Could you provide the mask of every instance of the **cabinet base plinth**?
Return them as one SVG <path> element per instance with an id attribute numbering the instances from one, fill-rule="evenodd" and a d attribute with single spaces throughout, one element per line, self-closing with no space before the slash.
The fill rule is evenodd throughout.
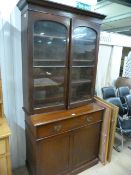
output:
<path id="1" fill-rule="evenodd" d="M 87 163 L 82 165 L 79 167 L 78 167 L 75 169 L 73 171 L 60 174 L 57 175 L 77 175 L 77 174 L 82 172 L 88 169 L 89 168 L 90 168 L 95 165 L 98 164 L 99 160 L 97 157 L 96 159 L 94 159 L 91 161 Z M 40 175 L 38 174 L 37 174 L 31 170 L 31 168 L 28 162 L 28 160 L 26 160 L 26 166 L 28 171 L 30 175 Z M 45 175 L 44 173 L 43 175 Z"/>

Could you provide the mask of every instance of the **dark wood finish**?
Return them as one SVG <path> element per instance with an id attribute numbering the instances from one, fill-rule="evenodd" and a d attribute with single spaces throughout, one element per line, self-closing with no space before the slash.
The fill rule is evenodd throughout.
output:
<path id="1" fill-rule="evenodd" d="M 101 15 L 101 14 L 89 11 L 86 11 L 75 8 L 65 5 L 57 3 L 51 2 L 50 2 L 47 0 L 42 1 L 42 0 L 23 0 L 19 1 L 17 5 L 21 11 L 22 11 L 27 4 L 32 4 L 41 6 L 46 7 L 47 7 L 60 10 L 69 12 L 77 14 L 81 14 L 87 16 L 93 17 L 96 18 L 103 19 L 107 16 L 104 15 Z"/>
<path id="2" fill-rule="evenodd" d="M 38 157 L 39 157 L 38 161 L 37 174 L 42 175 L 47 174 L 45 175 L 61 174 L 65 174 L 69 169 L 69 152 L 70 146 L 69 148 L 70 142 L 70 138 L 69 134 L 63 134 L 65 135 L 56 136 L 53 138 L 43 141 L 38 142 Z"/>
<path id="3" fill-rule="evenodd" d="M 101 125 L 103 118 L 103 108 L 97 106 L 96 103 L 74 109 L 66 110 L 60 112 L 44 114 L 40 114 L 28 117 L 26 117 L 27 129 L 27 139 L 28 137 L 27 144 L 27 160 L 29 169 L 32 175 L 57 175 L 76 174 L 84 169 L 93 165 L 97 163 L 98 161 L 99 144 L 100 138 Z M 52 120 L 50 119 L 52 115 Z M 76 113 L 72 112 L 76 111 Z M 77 115 L 70 115 L 75 114 Z"/>
<path id="4" fill-rule="evenodd" d="M 84 11 L 79 9 L 56 3 L 45 0 L 21 0 L 17 5 L 22 13 L 22 65 L 23 79 L 24 109 L 26 116 L 25 120 L 26 124 L 26 155 L 27 159 L 26 161 L 31 175 L 74 175 L 94 165 L 99 161 L 98 157 L 100 136 L 101 127 L 103 119 L 103 111 L 104 109 L 95 104 L 93 99 L 95 87 L 96 70 L 98 55 L 98 45 L 101 21 L 106 16 L 88 11 Z M 74 41 L 77 43 L 74 38 L 75 28 L 82 27 L 86 28 L 86 33 L 90 32 L 93 37 L 88 39 L 89 35 L 88 34 L 84 45 L 84 40 L 82 40 L 84 47 L 84 52 L 82 46 L 82 52 L 76 49 L 73 56 L 73 45 Z M 93 45 L 93 48 L 88 50 L 88 45 Z M 79 31 L 75 37 L 79 38 Z M 57 30 L 54 28 L 57 22 Z M 49 23 L 55 24 L 50 27 Z M 49 25 L 44 25 L 46 21 Z M 62 27 L 58 27 L 58 23 Z M 59 69 L 58 71 L 53 68 Z"/>
<path id="5" fill-rule="evenodd" d="M 28 91 L 29 97 L 27 98 L 26 94 L 23 98 L 28 100 L 28 105 L 25 106 L 25 107 L 29 114 L 30 113 L 39 113 L 48 111 L 53 110 L 65 109 L 66 108 L 67 94 L 67 77 L 66 79 L 68 72 L 67 73 L 68 66 L 67 68 L 68 58 L 69 39 L 69 33 L 70 19 L 65 17 L 52 15 L 50 14 L 44 14 L 37 12 L 29 11 L 28 14 L 29 25 L 28 28 L 28 33 L 25 35 L 28 36 L 28 47 L 29 51 L 27 55 L 28 55 L 28 57 L 24 56 L 23 59 L 24 60 L 27 62 L 23 61 L 23 75 L 24 79 L 23 83 L 24 87 L 26 83 L 26 88 L 23 88 L 24 92 L 25 95 Z M 67 29 L 67 34 L 68 32 L 67 39 L 67 43 L 66 60 L 66 64 L 64 68 L 65 70 L 64 76 L 65 78 L 64 85 L 65 89 L 64 94 L 64 98 L 65 104 L 61 105 L 56 105 L 52 107 L 44 107 L 44 106 L 40 108 L 33 108 L 33 89 L 34 91 L 33 82 L 33 26 L 36 21 L 40 20 L 38 21 L 44 20 L 57 22 L 64 25 Z M 24 18 L 25 14 L 23 14 L 22 18 Z M 25 44 L 24 42 L 23 46 Z M 28 67 L 25 66 L 29 65 L 28 66 Z M 26 74 L 27 78 L 25 76 Z M 28 83 L 27 81 L 28 79 Z M 24 40 L 25 42 L 25 39 Z M 24 54 L 24 51 L 23 52 Z M 42 101 L 41 102 L 42 104 Z"/>
<path id="6" fill-rule="evenodd" d="M 72 165 L 74 167 L 80 167 L 81 165 L 86 163 L 90 161 L 95 159 L 98 155 L 99 149 L 98 145 L 99 145 L 100 130 L 101 125 L 100 122 L 92 125 L 89 125 L 85 127 L 81 128 L 78 130 L 74 132 L 73 139 L 73 148 Z"/>
<path id="7" fill-rule="evenodd" d="M 41 138 L 46 137 L 57 134 L 58 133 L 67 132 L 65 131 L 74 130 L 76 128 L 81 127 L 81 125 L 93 124 L 94 123 L 102 121 L 102 118 L 101 113 L 97 113 L 97 116 L 96 113 L 93 113 L 89 115 L 85 115 L 78 117 L 80 118 L 74 118 L 67 120 L 56 122 L 54 122 L 50 124 L 45 126 L 46 127 L 41 126 L 37 127 L 37 138 Z"/>
<path id="8" fill-rule="evenodd" d="M 32 115 L 30 118 L 32 125 L 37 127 L 38 126 L 39 126 L 56 122 L 68 119 L 75 118 L 78 116 L 87 115 L 88 113 L 88 115 L 93 113 L 97 111 L 101 111 L 101 107 L 98 106 L 94 103 L 90 103 L 92 104 L 86 105 L 81 107 L 68 110 L 64 110 L 55 112 L 45 113 Z"/>
<path id="9" fill-rule="evenodd" d="M 98 48 L 99 34 L 101 21 L 105 16 L 95 13 L 87 11 L 86 12 L 78 9 L 55 3 L 46 1 L 22 0 L 18 3 L 18 7 L 22 10 L 24 10 L 24 13 L 22 13 L 22 43 L 23 47 L 22 51 L 23 55 L 23 79 L 24 101 L 24 107 L 27 112 L 31 114 L 39 113 L 43 112 L 60 110 L 61 109 L 67 109 L 80 106 L 87 104 L 92 101 L 94 94 L 95 89 L 96 69 L 97 62 Z M 64 68 L 65 69 L 64 78 L 64 104 L 58 104 L 50 106 L 44 106 L 34 107 L 33 104 L 33 93 L 35 88 L 33 86 L 33 31 L 34 33 L 33 27 L 35 22 L 40 20 L 50 21 L 54 21 L 59 23 L 63 25 L 67 28 L 67 35 L 66 58 L 66 64 Z M 71 99 L 71 83 L 72 57 L 72 43 L 73 37 L 72 39 L 74 29 L 82 26 L 87 27 L 95 31 L 97 36 L 96 42 L 95 61 L 92 67 L 93 72 L 92 77 L 92 82 L 88 85 L 86 84 L 85 86 L 89 86 L 89 95 L 86 96 L 86 99 L 71 102 L 70 97 Z M 46 103 L 46 101 L 35 101 L 35 106 L 37 103 L 42 104 Z M 79 81 L 80 87 L 76 89 L 82 89 L 83 85 Z M 42 8 L 41 10 L 38 8 Z M 77 83 L 72 83 L 75 84 Z"/>
<path id="10" fill-rule="evenodd" d="M 32 110 L 30 107 L 30 102 L 29 104 L 31 94 L 30 93 L 30 89 L 32 86 L 32 84 L 30 84 L 30 80 L 28 75 L 29 75 L 30 66 L 29 59 L 26 59 L 29 57 L 28 48 L 27 50 L 28 46 L 28 42 L 24 42 L 27 40 L 28 36 L 28 22 L 26 18 L 28 18 L 28 12 L 25 13 L 25 14 L 21 16 L 21 29 L 22 33 L 21 35 L 22 49 L 22 74 L 23 84 L 23 88 L 24 96 L 27 98 L 23 98 L 24 103 L 24 107 L 22 107 L 26 110 L 27 108 L 29 112 L 30 111 Z M 23 73 L 24 70 L 25 73 Z M 26 73 L 25 71 L 26 69 Z"/>
<path id="11" fill-rule="evenodd" d="M 94 95 L 95 89 L 96 72 L 98 56 L 98 46 L 100 31 L 100 25 L 96 24 L 85 19 L 84 20 L 78 19 L 74 19 L 72 22 L 72 28 L 71 32 L 72 30 L 71 39 L 71 49 L 70 58 L 71 56 L 70 65 L 70 75 L 69 82 L 70 80 L 69 87 L 69 95 L 68 108 L 81 106 L 87 104 L 85 103 L 91 102 L 92 99 Z M 83 26 L 92 29 L 90 30 L 94 30 L 96 33 L 96 41 L 95 58 L 95 63 L 91 66 L 84 66 L 88 68 L 88 67 L 92 67 L 93 72 L 92 75 L 92 81 L 91 92 L 90 96 L 86 100 L 75 102 L 71 102 L 70 94 L 71 92 L 71 87 L 72 81 L 71 83 L 71 78 L 72 74 L 71 76 L 72 67 L 76 67 L 78 66 L 73 66 L 73 42 L 74 38 L 72 37 L 74 37 L 73 33 L 75 29 L 79 27 L 83 27 Z"/>

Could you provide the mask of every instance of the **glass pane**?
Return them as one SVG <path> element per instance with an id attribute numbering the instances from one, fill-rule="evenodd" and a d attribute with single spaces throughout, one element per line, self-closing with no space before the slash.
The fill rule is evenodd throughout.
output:
<path id="1" fill-rule="evenodd" d="M 52 68 L 35 68 L 34 71 L 34 103 L 35 107 L 42 106 L 49 106 L 53 105 L 64 104 L 64 69 L 62 68 L 54 68 L 50 67 Z"/>
<path id="2" fill-rule="evenodd" d="M 73 67 L 72 70 L 72 82 L 76 82 L 85 81 L 85 82 L 90 80 L 91 81 L 93 77 L 93 70 L 95 70 L 91 67 L 92 68 L 88 67 Z"/>
<path id="3" fill-rule="evenodd" d="M 34 66 L 40 66 L 42 65 L 47 66 L 51 65 L 55 66 L 60 65 L 65 65 L 66 55 L 67 34 L 67 30 L 65 26 L 59 23 L 51 21 L 36 21 L 34 25 L 34 35 L 33 33 L 34 39 L 34 56 L 33 58 Z"/>
<path id="4" fill-rule="evenodd" d="M 90 28 L 84 27 L 79 27 L 74 30 L 73 39 L 73 53 L 72 62 L 73 60 L 72 65 L 75 66 L 84 66 L 93 65 L 95 60 L 96 54 L 96 32 Z"/>
<path id="5" fill-rule="evenodd" d="M 90 98 L 92 93 L 91 90 L 91 84 L 92 86 L 91 82 L 89 83 L 84 83 L 78 84 L 76 83 L 72 84 L 71 91 L 71 102 L 79 101 L 84 100 L 86 100 Z"/>
<path id="6" fill-rule="evenodd" d="M 66 60 L 66 56 L 67 34 L 67 30 L 65 26 L 59 23 L 51 21 L 36 21 L 34 25 L 34 35 L 33 33 L 34 41 L 33 69 L 34 87 L 34 93 L 33 97 L 34 105 L 35 108 L 41 107 L 52 106 L 62 104 L 64 104 L 64 96 L 65 86 L 67 85 L 64 84 L 65 80 L 65 73 L 66 66 L 65 64 Z"/>
<path id="7" fill-rule="evenodd" d="M 35 108 L 42 107 L 51 106 L 63 104 L 64 98 L 64 88 L 63 86 L 59 86 L 55 84 L 53 85 L 51 85 L 52 84 L 55 82 L 50 82 L 52 81 L 48 82 L 48 84 L 47 86 L 43 86 L 45 87 L 40 90 L 36 89 L 34 89 L 34 106 Z M 49 83 L 51 84 L 49 85 Z"/>
<path id="8" fill-rule="evenodd" d="M 43 79 L 47 79 L 47 78 L 55 82 L 56 83 L 61 83 L 59 82 L 63 83 L 64 81 L 64 74 L 65 68 L 57 67 L 36 67 L 33 69 L 33 73 L 34 79 L 43 78 Z"/>

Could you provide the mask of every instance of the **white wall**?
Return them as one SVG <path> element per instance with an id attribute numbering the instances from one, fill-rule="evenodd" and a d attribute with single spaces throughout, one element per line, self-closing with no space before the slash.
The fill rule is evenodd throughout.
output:
<path id="1" fill-rule="evenodd" d="M 24 128 L 25 130 L 24 117 L 24 113 L 22 110 L 23 103 L 22 84 L 22 67 L 21 58 L 21 29 L 20 20 L 21 18 L 20 11 L 15 7 L 9 16 L 0 16 L 0 53 L 2 81 L 3 90 L 4 106 L 4 110 L 12 131 L 12 135 L 10 140 L 11 146 L 11 156 L 13 167 L 17 167 L 25 164 L 25 135 Z M 114 80 L 118 77 L 119 73 L 120 61 L 122 49 L 122 45 L 119 45 L 120 41 L 116 43 L 116 38 L 113 44 L 113 37 L 119 38 L 120 38 L 120 35 L 117 37 L 113 34 L 101 33 L 101 40 L 100 45 L 99 58 L 97 76 L 97 80 L 96 89 L 100 95 L 100 90 L 102 86 L 107 86 L 105 85 L 113 84 Z M 124 37 L 124 43 L 126 46 L 130 44 L 131 39 Z M 9 8 L 8 11 L 9 13 Z M 122 35 L 121 38 L 122 40 Z"/>
<path id="2" fill-rule="evenodd" d="M 96 82 L 96 91 L 98 96 L 102 97 L 101 90 L 102 87 L 107 86 L 114 86 L 116 80 L 119 76 L 120 67 L 122 54 L 123 47 L 131 47 L 131 37 L 130 37 L 123 35 L 113 33 L 101 32 L 100 39 L 100 45 L 98 59 L 97 75 Z"/>
<path id="3" fill-rule="evenodd" d="M 23 165 L 25 162 L 25 134 L 24 130 L 25 126 L 24 121 L 24 113 L 22 110 L 23 102 L 22 85 L 21 54 L 21 30 L 20 32 L 21 27 L 20 22 L 21 16 L 20 12 L 16 7 L 12 12 L 10 16 L 6 15 L 2 16 L 4 14 L 1 14 L 0 23 L 0 55 L 1 65 L 2 87 L 3 91 L 4 111 L 7 118 L 12 131 L 12 134 L 10 139 L 11 147 L 11 156 L 13 167 L 17 167 Z"/>
<path id="4" fill-rule="evenodd" d="M 119 76 L 120 66 L 121 62 L 122 52 L 123 47 L 119 46 L 109 45 L 103 45 L 101 44 L 99 48 L 98 62 L 97 69 L 96 87 L 96 91 L 98 96 L 102 97 L 101 90 L 102 87 L 111 86 L 115 86 L 115 82 L 116 80 Z"/>

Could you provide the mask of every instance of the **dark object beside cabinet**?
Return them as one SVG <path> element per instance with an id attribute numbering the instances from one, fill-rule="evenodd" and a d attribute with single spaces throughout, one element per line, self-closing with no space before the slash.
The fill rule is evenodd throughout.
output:
<path id="1" fill-rule="evenodd" d="M 24 109 L 26 116 L 26 126 L 27 164 L 32 175 L 54 175 L 75 174 L 97 163 L 98 161 L 99 143 L 103 112 L 104 109 L 96 105 L 93 99 L 94 95 L 95 84 L 97 63 L 99 39 L 100 27 L 102 20 L 105 16 L 95 13 L 89 11 L 85 11 L 64 5 L 42 0 L 20 0 L 17 5 L 21 11 L 22 15 L 21 20 L 22 18 L 22 65 L 23 79 Z"/>

